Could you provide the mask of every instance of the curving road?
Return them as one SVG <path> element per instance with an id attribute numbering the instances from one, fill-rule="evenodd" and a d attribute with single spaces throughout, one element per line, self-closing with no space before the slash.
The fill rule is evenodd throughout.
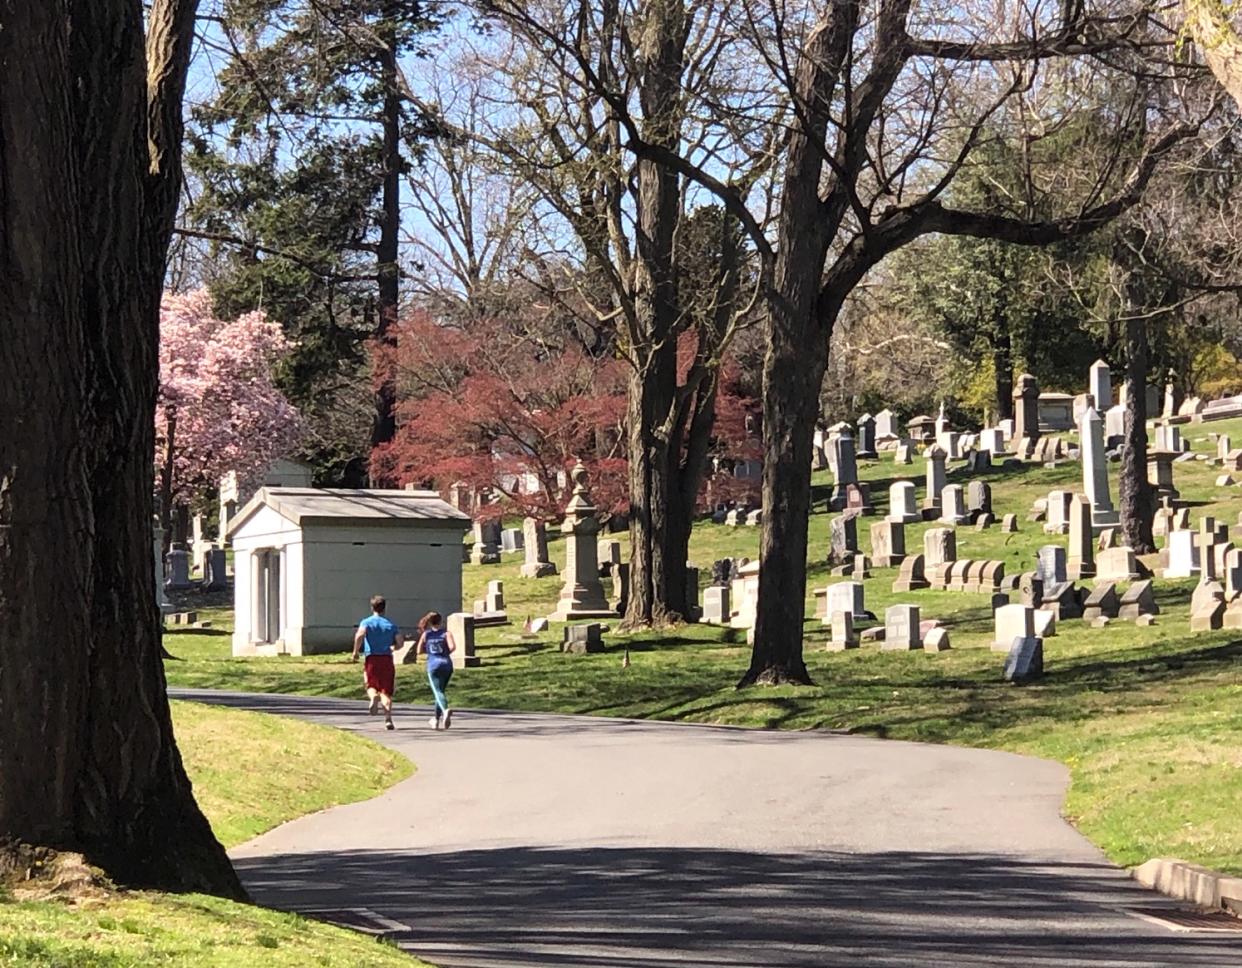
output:
<path id="1" fill-rule="evenodd" d="M 1126 913 L 1126 908 L 1176 906 L 1134 884 L 1058 816 L 1068 776 L 1059 764 L 997 752 L 920 745 L 826 733 L 758 731 L 546 715 L 461 711 L 446 734 L 428 730 L 426 708 L 400 707 L 397 731 L 387 734 L 358 701 L 178 690 L 177 697 L 301 717 L 360 733 L 403 752 L 418 764 L 418 775 L 371 801 L 334 809 L 284 825 L 232 852 L 241 877 L 257 902 L 292 910 L 364 907 L 408 926 L 399 943 L 434 964 L 475 968 L 715 968 L 1033 966 L 1204 966 L 1236 968 L 1242 964 L 1242 934 L 1176 933 Z"/>

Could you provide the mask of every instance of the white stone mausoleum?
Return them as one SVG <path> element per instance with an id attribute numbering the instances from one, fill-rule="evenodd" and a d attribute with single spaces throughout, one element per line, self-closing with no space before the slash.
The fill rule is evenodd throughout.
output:
<path id="1" fill-rule="evenodd" d="M 387 615 L 409 633 L 424 613 L 435 609 L 446 615 L 462 608 L 462 541 L 472 521 L 433 492 L 406 490 L 371 490 L 268 487 L 261 489 L 230 521 L 229 532 L 234 552 L 235 625 L 233 655 L 310 654 L 349 650 L 358 621 L 369 613 L 369 598 L 377 593 L 387 598 Z"/>

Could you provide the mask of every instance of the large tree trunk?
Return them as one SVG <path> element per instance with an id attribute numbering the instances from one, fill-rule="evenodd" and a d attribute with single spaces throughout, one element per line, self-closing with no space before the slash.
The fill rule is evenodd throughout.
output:
<path id="1" fill-rule="evenodd" d="M 1147 467 L 1146 391 L 1148 376 L 1148 341 L 1145 321 L 1132 305 L 1125 324 L 1126 360 L 1126 388 L 1125 435 L 1119 481 L 1120 518 L 1125 543 L 1139 555 L 1156 551 L 1153 534 L 1154 503 Z"/>
<path id="2" fill-rule="evenodd" d="M 396 349 L 394 334 L 399 312 L 399 261 L 400 195 L 402 165 L 401 148 L 401 97 L 398 85 L 396 54 L 396 4 L 387 4 L 383 26 L 384 44 L 380 58 L 381 79 L 385 92 L 382 110 L 383 154 L 382 218 L 377 252 L 378 274 L 378 319 L 376 338 L 381 347 L 389 351 Z M 375 393 L 375 414 L 372 433 L 372 447 L 391 442 L 396 434 L 396 386 L 387 361 L 391 353 L 384 353 L 385 362 L 376 382 Z"/>
<path id="3" fill-rule="evenodd" d="M 635 318 L 631 352 L 633 365 L 628 394 L 631 525 L 630 593 L 626 621 L 631 627 L 681 620 L 685 613 L 685 551 L 690 521 L 681 514 L 678 498 L 681 440 L 670 428 L 677 388 L 677 335 L 680 327 L 674 245 L 680 214 L 679 176 L 667 167 L 645 158 L 637 164 L 637 258 L 635 262 Z M 661 0 L 648 8 L 643 48 L 646 69 L 640 87 L 645 136 L 671 149 L 679 143 L 681 124 L 680 88 L 685 16 L 680 0 Z"/>
<path id="4" fill-rule="evenodd" d="M 0 646 L 0 836 L 81 851 L 124 884 L 243 896 L 234 872 L 197 806 L 174 742 L 160 655 L 160 627 L 153 586 L 150 537 L 154 483 L 154 407 L 157 377 L 158 307 L 170 221 L 166 177 L 179 171 L 169 129 L 148 132 L 141 6 L 136 0 L 82 0 L 78 3 L 9 5 L 0 34 L 0 310 L 6 337 L 0 348 L 0 406 L 23 417 L 0 437 L 0 608 L 6 633 Z M 159 0 L 152 11 L 151 124 L 169 115 L 160 97 L 181 92 L 195 5 Z"/>

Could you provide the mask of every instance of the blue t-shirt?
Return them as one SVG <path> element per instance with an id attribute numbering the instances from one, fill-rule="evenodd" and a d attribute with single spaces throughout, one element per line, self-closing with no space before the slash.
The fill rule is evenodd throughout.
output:
<path id="1" fill-rule="evenodd" d="M 429 663 L 442 662 L 451 662 L 451 655 L 448 647 L 446 630 L 442 628 L 438 629 L 429 628 L 425 632 L 424 646 Z"/>
<path id="2" fill-rule="evenodd" d="M 360 622 L 360 627 L 365 633 L 363 648 L 364 655 L 368 656 L 377 655 L 391 655 L 396 636 L 399 630 L 395 624 L 382 615 L 374 614 Z"/>

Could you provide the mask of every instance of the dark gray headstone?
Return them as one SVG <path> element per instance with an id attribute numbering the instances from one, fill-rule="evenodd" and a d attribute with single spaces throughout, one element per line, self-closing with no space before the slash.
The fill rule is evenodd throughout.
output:
<path id="1" fill-rule="evenodd" d="M 1044 670 L 1043 659 L 1043 640 L 1037 636 L 1026 637 L 1020 636 L 1014 638 L 1005 663 L 1004 676 L 1006 681 L 1021 684 L 1041 678 Z"/>

